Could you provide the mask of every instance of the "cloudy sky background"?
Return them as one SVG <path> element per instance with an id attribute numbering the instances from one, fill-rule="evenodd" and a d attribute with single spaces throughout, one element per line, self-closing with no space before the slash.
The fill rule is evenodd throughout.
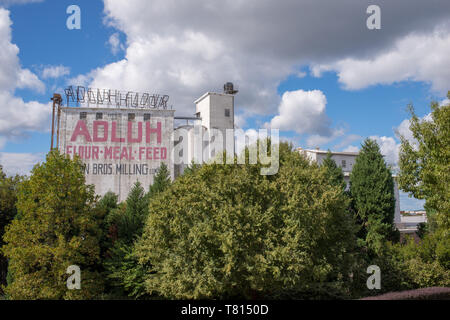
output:
<path id="1" fill-rule="evenodd" d="M 49 97 L 70 84 L 167 94 L 178 115 L 192 115 L 195 110 L 193 101 L 207 91 L 221 91 L 224 83 L 230 80 L 238 86 L 239 92 L 236 98 L 237 125 L 242 129 L 280 128 L 282 137 L 297 146 L 345 151 L 357 151 L 365 138 L 370 137 L 378 141 L 388 163 L 395 167 L 398 160 L 399 139 L 395 132 L 409 136 L 406 106 L 412 102 L 421 118 L 428 114 L 430 100 L 443 102 L 450 87 L 450 2 L 443 0 L 400 0 L 396 1 L 362 0 L 224 0 L 220 1 L 202 0 L 131 0 L 77 1 L 55 0 L 0 0 L 0 162 L 9 174 L 28 172 L 35 163 L 43 158 L 48 150 L 51 113 Z M 66 7 L 75 3 L 81 7 L 81 30 L 67 30 L 66 25 Z M 381 6 L 381 30 L 367 30 L 367 7 L 373 4 Z M 410 200 L 402 193 L 402 209 L 417 209 L 422 203 Z"/>

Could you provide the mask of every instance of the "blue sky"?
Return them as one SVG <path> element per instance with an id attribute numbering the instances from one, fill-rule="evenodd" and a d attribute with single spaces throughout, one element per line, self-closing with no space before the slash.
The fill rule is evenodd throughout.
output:
<path id="1" fill-rule="evenodd" d="M 178 114 L 191 114 L 195 111 L 193 101 L 207 91 L 220 90 L 224 82 L 233 81 L 241 90 L 236 98 L 237 124 L 244 129 L 278 127 L 282 137 L 301 147 L 356 151 L 367 136 L 377 139 L 388 162 L 395 167 L 398 156 L 399 140 L 394 130 L 407 134 L 407 104 L 412 103 L 420 117 L 428 115 L 430 100 L 444 101 L 450 85 L 448 66 L 450 62 L 450 7 L 446 1 L 397 1 L 394 5 L 387 1 L 303 1 L 287 1 L 231 2 L 227 7 L 211 1 L 193 0 L 182 3 L 174 1 L 62 0 L 0 0 L 0 40 L 6 52 L 0 59 L 0 98 L 3 120 L 0 124 L 0 162 L 8 173 L 27 173 L 35 162 L 40 161 L 48 150 L 50 141 L 50 97 L 70 84 L 82 84 L 116 89 L 158 92 L 171 95 L 171 101 Z M 365 10 L 369 4 L 380 4 L 381 12 L 381 30 L 368 30 L 366 24 L 368 16 Z M 77 4 L 81 10 L 81 30 L 69 30 L 66 26 L 67 6 Z M 402 194 L 401 209 L 420 209 L 423 202 L 413 201 Z M 36 111 L 40 116 L 29 116 Z"/>

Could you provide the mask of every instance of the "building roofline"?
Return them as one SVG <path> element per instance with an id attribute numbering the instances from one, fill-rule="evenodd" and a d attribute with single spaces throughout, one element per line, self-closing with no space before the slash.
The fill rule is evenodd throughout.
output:
<path id="1" fill-rule="evenodd" d="M 176 110 L 172 109 L 168 109 L 148 108 L 127 108 L 105 107 L 74 107 L 60 106 L 61 110 L 74 111 L 72 112 L 87 111 L 97 112 L 104 111 L 108 112 L 121 111 L 135 112 L 150 113 L 158 112 L 171 113 L 175 113 Z"/>
<path id="2" fill-rule="evenodd" d="M 296 151 L 303 151 L 315 153 L 326 154 L 328 153 L 328 150 L 307 149 L 304 149 L 300 147 L 296 149 L 298 150 Z M 358 152 L 335 152 L 331 151 L 331 154 L 334 155 L 352 155 L 356 156 L 360 153 Z"/>
<path id="3" fill-rule="evenodd" d="M 206 92 L 206 93 L 201 96 L 201 97 L 194 101 L 195 104 L 197 104 L 208 96 L 211 95 L 229 96 L 234 97 L 234 95 L 230 94 L 222 93 L 210 92 Z"/>

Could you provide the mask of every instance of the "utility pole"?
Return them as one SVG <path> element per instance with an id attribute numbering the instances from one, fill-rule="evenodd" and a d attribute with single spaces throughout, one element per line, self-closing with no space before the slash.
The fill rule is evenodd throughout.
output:
<path id="1" fill-rule="evenodd" d="M 60 115 L 60 110 L 62 99 L 60 94 L 54 93 L 53 97 L 51 99 L 53 102 L 52 117 L 52 121 L 51 142 L 51 149 L 49 150 L 53 150 L 54 146 L 55 123 L 55 110 L 57 107 L 57 147 L 59 144 L 59 135 Z"/>

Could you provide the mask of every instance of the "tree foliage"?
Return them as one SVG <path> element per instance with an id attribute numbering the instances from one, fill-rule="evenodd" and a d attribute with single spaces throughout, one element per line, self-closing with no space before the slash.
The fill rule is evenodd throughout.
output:
<path id="1" fill-rule="evenodd" d="M 440 286 L 450 286 L 450 222 L 449 218 L 450 212 L 450 104 L 439 106 L 437 102 L 432 102 L 430 115 L 421 119 L 414 113 L 414 109 L 410 104 L 409 109 L 411 114 L 410 129 L 413 139 L 409 140 L 405 137 L 401 136 L 399 185 L 403 190 L 411 193 L 414 197 L 425 200 L 425 206 L 428 218 L 427 224 L 420 229 L 422 241 L 417 244 L 411 240 L 404 246 L 398 249 L 402 255 L 405 271 L 410 275 L 409 280 L 412 286 L 417 287 Z"/>
<path id="2" fill-rule="evenodd" d="M 149 187 L 149 191 L 146 195 L 143 188 L 138 181 L 131 190 L 125 203 L 120 205 L 117 209 L 111 212 L 107 219 L 111 230 L 115 232 L 111 237 L 113 244 L 109 251 L 109 255 L 105 265 L 107 270 L 108 278 L 112 280 L 113 285 L 120 291 L 117 295 L 127 295 L 135 298 L 139 298 L 146 295 L 144 284 L 145 269 L 148 265 L 139 264 L 133 248 L 134 242 L 142 235 L 142 231 L 148 214 L 148 203 L 161 192 L 168 188 L 171 182 L 170 177 L 170 173 L 166 165 L 162 163 L 155 176 L 153 184 Z"/>
<path id="3" fill-rule="evenodd" d="M 145 219 L 148 213 L 148 199 L 142 186 L 139 182 L 136 182 L 130 192 L 126 201 L 110 212 L 106 220 L 109 231 L 109 238 L 111 244 L 108 250 L 107 257 L 104 263 L 107 277 L 110 281 L 110 284 L 113 288 L 113 295 L 119 296 L 134 295 L 139 295 L 129 282 L 130 276 L 134 273 L 134 269 L 139 267 L 132 255 L 132 246 L 134 242 L 141 234 Z"/>
<path id="4" fill-rule="evenodd" d="M 6 289 L 7 294 L 13 299 L 74 299 L 81 298 L 86 299 L 98 297 L 102 290 L 102 281 L 97 270 L 100 263 L 100 253 L 99 240 L 101 236 L 100 223 L 101 219 L 94 207 L 95 201 L 93 186 L 85 186 L 85 179 L 80 160 L 72 160 L 60 154 L 56 151 L 51 151 L 47 156 L 45 162 L 34 167 L 29 180 L 25 180 L 19 187 L 17 207 L 19 214 L 6 229 L 3 251 L 5 255 L 11 261 L 9 266 L 13 280 Z M 68 290 L 66 283 L 68 276 L 66 272 L 69 265 L 78 265 L 81 270 L 81 290 Z"/>
<path id="5" fill-rule="evenodd" d="M 114 240 L 117 239 L 117 229 L 115 225 L 109 222 L 113 213 L 119 207 L 118 200 L 118 195 L 110 191 L 108 191 L 96 204 L 96 208 L 104 218 L 101 223 L 102 234 L 100 239 L 101 257 L 103 259 L 107 258 L 112 245 Z"/>
<path id="6" fill-rule="evenodd" d="M 112 241 L 118 240 L 127 244 L 130 244 L 141 234 L 145 219 L 148 214 L 148 200 L 145 194 L 145 191 L 138 180 L 130 191 L 126 201 L 118 206 L 118 208 L 111 211 L 107 218 L 107 223 L 111 226 L 113 226 L 116 234 Z"/>
<path id="7" fill-rule="evenodd" d="M 450 228 L 450 221 L 449 217 L 450 213 L 450 104 L 440 106 L 435 101 L 431 105 L 431 112 L 430 116 L 420 120 L 415 113 L 413 107 L 409 105 L 409 110 L 411 114 L 410 127 L 414 141 L 410 141 L 402 136 L 399 160 L 400 171 L 399 176 L 399 185 L 401 189 L 412 194 L 415 198 L 422 199 L 426 201 L 425 207 L 428 214 L 433 213 L 437 214 L 439 224 L 448 229 Z M 450 91 L 448 96 L 450 99 Z"/>
<path id="8" fill-rule="evenodd" d="M 352 199 L 352 204 L 361 227 L 360 234 L 361 239 L 374 251 L 380 250 L 384 241 L 393 238 L 395 234 L 394 218 L 395 210 L 395 204 L 394 183 L 391 172 L 384 160 L 378 145 L 374 140 L 366 139 L 357 157 L 350 176 L 350 191 Z"/>
<path id="9" fill-rule="evenodd" d="M 156 175 L 155 176 L 153 183 L 149 188 L 148 196 L 151 198 L 152 197 L 165 190 L 171 183 L 170 172 L 166 164 L 165 163 L 161 163 L 161 165 L 158 170 Z"/>
<path id="10" fill-rule="evenodd" d="M 23 178 L 17 175 L 14 177 L 7 177 L 3 170 L 0 164 L 0 249 L 3 245 L 3 235 L 4 235 L 6 226 L 9 225 L 16 215 L 17 213 L 16 205 L 17 199 L 17 189 L 18 185 Z M 3 291 L 2 287 L 6 285 L 7 276 L 8 268 L 8 262 L 6 258 L 2 254 L 0 250 L 0 295 Z"/>
<path id="11" fill-rule="evenodd" d="M 322 166 L 323 166 L 327 169 L 327 173 L 330 180 L 333 185 L 339 186 L 343 188 L 344 191 L 346 188 L 346 184 L 344 180 L 344 174 L 341 167 L 337 166 L 336 162 L 332 159 L 332 154 L 329 150 L 326 157 L 322 162 Z"/>
<path id="12" fill-rule="evenodd" d="M 348 287 L 350 270 L 353 266 L 354 224 L 346 210 L 348 201 L 341 188 L 330 184 L 326 170 L 311 164 L 286 144 L 280 144 L 280 168 L 277 175 L 261 176 L 259 165 L 230 165 L 206 164 L 194 171 L 177 179 L 168 189 L 150 202 L 150 211 L 143 235 L 136 245 L 136 253 L 140 263 L 152 267 L 145 270 L 145 284 L 147 292 L 169 298 L 226 298 L 233 297 L 256 298 L 285 297 L 291 293 L 297 296 L 301 292 L 333 292 L 336 287 L 341 295 Z"/>

